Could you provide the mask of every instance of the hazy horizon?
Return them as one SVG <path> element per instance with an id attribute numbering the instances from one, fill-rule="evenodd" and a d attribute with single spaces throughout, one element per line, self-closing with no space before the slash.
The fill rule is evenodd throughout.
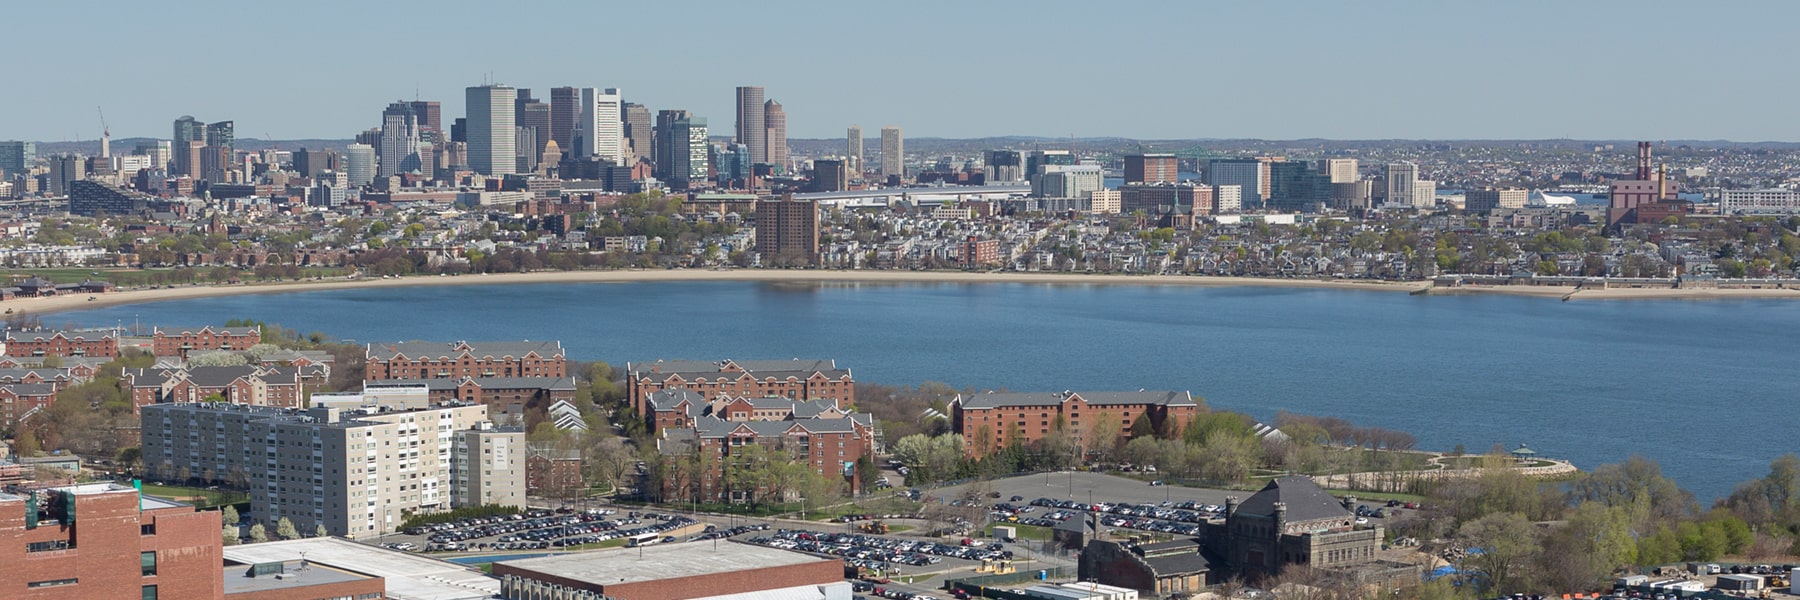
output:
<path id="1" fill-rule="evenodd" d="M 598 5 L 572 0 L 377 5 L 321 0 L 302 13 L 278 6 L 197 0 L 158 4 L 116 4 L 80 14 L 55 3 L 29 3 L 9 10 L 16 46 L 42 50 L 0 105 L 13 119 L 0 127 L 0 139 L 47 141 L 96 140 L 102 108 L 115 138 L 166 138 L 177 116 L 234 121 L 239 138 L 343 140 L 378 124 L 381 109 L 396 98 L 442 101 L 445 123 L 463 114 L 463 88 L 489 80 L 531 89 L 542 100 L 553 86 L 615 87 L 652 110 L 682 107 L 708 119 L 714 135 L 732 132 L 734 86 L 758 84 L 785 107 L 791 139 L 833 139 L 854 123 L 872 137 L 885 125 L 900 125 L 910 139 L 1022 137 L 1157 140 L 1674 140 L 1746 143 L 1800 141 L 1800 123 L 1785 117 L 1797 86 L 1785 24 L 1800 13 L 1795 3 L 1548 2 L 1417 5 L 1398 1 L 1251 3 L 1147 2 L 1104 7 L 1075 2 L 989 3 L 920 2 L 880 7 L 806 3 L 767 6 L 697 2 Z"/>

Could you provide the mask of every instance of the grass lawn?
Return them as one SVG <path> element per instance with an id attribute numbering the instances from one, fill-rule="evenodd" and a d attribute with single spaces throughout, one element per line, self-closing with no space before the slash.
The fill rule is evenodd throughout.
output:
<path id="1" fill-rule="evenodd" d="M 238 503 L 248 499 L 248 493 L 222 490 L 211 490 L 197 487 L 144 483 L 141 490 L 144 494 L 192 504 L 204 508 Z"/>
<path id="2" fill-rule="evenodd" d="M 1366 503 L 1372 501 L 1385 502 L 1389 500 L 1397 500 L 1403 502 L 1424 502 L 1424 497 L 1412 494 L 1350 490 L 1343 490 L 1333 489 L 1327 491 L 1332 495 L 1340 497 L 1353 495 L 1357 497 L 1360 502 Z"/>
<path id="3" fill-rule="evenodd" d="M 912 526 L 906 525 L 889 525 L 889 533 L 899 533 L 916 529 Z"/>
<path id="4" fill-rule="evenodd" d="M 615 538 L 615 539 L 565 548 L 564 550 L 586 550 L 610 548 L 621 547 L 625 546 L 629 538 Z"/>

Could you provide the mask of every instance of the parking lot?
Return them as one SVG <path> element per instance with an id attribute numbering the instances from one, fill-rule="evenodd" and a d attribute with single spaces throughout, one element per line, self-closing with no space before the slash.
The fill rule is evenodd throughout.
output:
<path id="1" fill-rule="evenodd" d="M 1153 486 L 1143 481 L 1101 473 L 1070 471 L 1071 472 L 1027 475 L 925 491 L 923 495 L 936 497 L 947 501 L 959 498 L 972 486 L 981 485 L 998 493 L 1003 500 L 1019 495 L 1028 501 L 1041 497 L 1074 501 L 1143 504 L 1158 504 L 1164 501 L 1175 503 L 1190 501 L 1201 504 L 1224 504 L 1227 496 L 1236 496 L 1242 501 L 1253 492 L 1192 488 L 1170 485 Z"/>

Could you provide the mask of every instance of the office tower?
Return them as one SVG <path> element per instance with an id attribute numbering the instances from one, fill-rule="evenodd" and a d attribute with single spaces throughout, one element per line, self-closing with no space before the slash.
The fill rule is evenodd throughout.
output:
<path id="1" fill-rule="evenodd" d="M 848 178 L 847 160 L 833 159 L 817 159 L 813 163 L 812 192 L 823 192 L 844 191 L 848 186 Z"/>
<path id="2" fill-rule="evenodd" d="M 1299 211 L 1312 212 L 1320 206 L 1330 203 L 1332 190 L 1330 175 L 1313 170 L 1314 163 L 1301 161 L 1291 162 L 1277 162 L 1270 164 L 1270 197 L 1265 204 L 1268 208 L 1290 212 Z"/>
<path id="3" fill-rule="evenodd" d="M 6 141 L 0 143 L 0 173 L 9 176 L 28 173 L 35 164 L 36 160 L 36 146 L 34 142 L 22 141 Z"/>
<path id="4" fill-rule="evenodd" d="M 765 140 L 767 145 L 765 153 L 767 162 L 775 167 L 775 173 L 785 173 L 787 169 L 787 161 L 788 155 L 786 131 L 787 127 L 785 113 L 781 104 L 773 100 L 769 100 L 764 103 L 765 133 Z"/>
<path id="5" fill-rule="evenodd" d="M 1259 159 L 1214 159 L 1209 162 L 1207 182 L 1214 185 L 1239 185 L 1241 196 L 1241 206 L 1246 209 L 1257 209 L 1262 207 L 1265 199 L 1262 190 L 1266 189 L 1266 165 Z"/>
<path id="6" fill-rule="evenodd" d="M 419 129 L 423 132 L 442 132 L 441 105 L 439 101 L 428 101 L 417 100 L 409 102 L 417 119 Z"/>
<path id="7" fill-rule="evenodd" d="M 450 128 L 450 141 L 467 143 L 467 119 L 459 117 L 454 119 Z"/>
<path id="8" fill-rule="evenodd" d="M 1331 204 L 1334 209 L 1349 211 L 1370 208 L 1373 186 L 1373 182 L 1369 180 L 1357 180 L 1349 182 L 1332 183 L 1332 199 Z"/>
<path id="9" fill-rule="evenodd" d="M 411 103 L 402 101 L 391 103 L 383 112 L 379 143 L 379 176 L 390 176 L 422 170 L 422 160 L 420 154 L 420 130 L 416 114 Z"/>
<path id="10" fill-rule="evenodd" d="M 172 143 L 167 140 L 153 140 L 139 144 L 133 153 L 147 155 L 152 169 L 167 169 L 174 155 Z M 4 163 L 0 161 L 0 170 L 4 169 Z"/>
<path id="11" fill-rule="evenodd" d="M 677 123 L 690 116 L 688 111 L 679 109 L 664 109 L 657 112 L 655 131 L 656 141 L 654 145 L 655 153 L 653 160 L 653 175 L 664 180 L 676 179 L 670 174 L 675 173 L 676 155 L 686 150 L 685 133 L 678 137 L 675 128 Z"/>
<path id="12" fill-rule="evenodd" d="M 1469 190 L 1465 196 L 1465 210 L 1472 213 L 1487 213 L 1500 208 L 1514 209 L 1524 207 L 1528 200 L 1529 192 L 1521 188 L 1487 188 L 1479 190 Z"/>
<path id="13" fill-rule="evenodd" d="M 672 162 L 668 179 L 679 188 L 688 188 L 707 179 L 709 170 L 708 165 L 709 149 L 706 119 L 697 117 L 685 117 L 674 122 L 671 128 L 671 156 Z"/>
<path id="14" fill-rule="evenodd" d="M 1124 157 L 1124 184 L 1173 183 L 1179 180 L 1178 169 L 1179 162 L 1175 154 L 1134 154 Z"/>
<path id="15" fill-rule="evenodd" d="M 1384 203 L 1390 205 L 1415 205 L 1416 200 L 1415 196 L 1418 178 L 1417 165 L 1409 162 L 1401 162 L 1384 165 Z"/>
<path id="16" fill-rule="evenodd" d="M 901 128 L 897 126 L 886 126 L 881 129 L 881 176 L 885 179 L 896 177 L 905 179 L 904 158 L 904 145 Z"/>
<path id="17" fill-rule="evenodd" d="M 984 161 L 986 181 L 991 184 L 996 183 L 1025 181 L 1025 176 L 1022 153 L 1014 150 L 990 150 L 985 153 Z"/>
<path id="18" fill-rule="evenodd" d="M 625 144 L 628 150 L 627 166 L 640 162 L 653 160 L 654 131 L 651 114 L 645 105 L 626 102 L 623 106 L 623 115 Z"/>
<path id="19" fill-rule="evenodd" d="M 301 175 L 308 178 L 315 177 L 325 171 L 340 171 L 344 169 L 340 162 L 340 157 L 336 152 L 328 150 L 310 150 L 303 148 L 293 151 L 293 162 L 294 170 Z"/>
<path id="20" fill-rule="evenodd" d="M 517 150 L 515 169 L 515 173 L 530 173 L 536 171 L 541 154 L 535 153 L 530 149 L 537 147 L 537 129 L 533 127 L 515 126 L 514 146 Z"/>
<path id="21" fill-rule="evenodd" d="M 1413 201 L 1414 207 L 1421 209 L 1428 209 L 1435 208 L 1437 203 L 1436 198 L 1436 182 L 1433 180 L 1418 179 L 1415 183 Z"/>
<path id="22" fill-rule="evenodd" d="M 1319 160 L 1318 171 L 1327 175 L 1332 183 L 1347 183 L 1359 180 L 1358 165 L 1357 159 L 1343 158 L 1329 158 Z"/>
<path id="23" fill-rule="evenodd" d="M 810 200 L 796 200 L 789 194 L 778 200 L 760 200 L 756 202 L 756 249 L 765 263 L 787 265 L 813 264 L 818 258 L 819 224 L 817 202 Z"/>
<path id="24" fill-rule="evenodd" d="M 1034 150 L 1027 155 L 1025 161 L 1024 176 L 1025 180 L 1029 181 L 1044 173 L 1047 166 L 1072 166 L 1078 163 L 1077 158 L 1070 150 Z"/>
<path id="25" fill-rule="evenodd" d="M 376 175 L 377 154 L 375 148 L 366 144 L 349 144 L 345 150 L 344 161 L 345 171 L 348 176 L 350 185 L 359 187 L 368 185 Z"/>
<path id="26" fill-rule="evenodd" d="M 207 477 L 222 481 L 236 474 L 246 479 L 252 514 L 268 522 L 288 518 L 298 530 L 310 533 L 321 525 L 332 535 L 364 540 L 396 531 L 407 514 L 489 504 L 524 507 L 525 434 L 518 428 L 495 427 L 486 404 L 426 404 L 421 392 L 417 408 L 395 402 L 378 408 L 316 406 L 300 411 L 276 407 L 220 403 L 162 403 L 143 406 L 142 447 L 145 451 L 144 469 L 159 478 Z M 291 486 L 288 473 L 307 473 L 299 489 Z M 378 450 L 392 455 L 370 456 Z"/>
<path id="27" fill-rule="evenodd" d="M 846 156 L 848 163 L 847 167 L 849 172 L 853 174 L 853 178 L 860 178 L 863 171 L 863 134 L 860 126 L 854 125 L 847 128 L 846 137 Z"/>
<path id="28" fill-rule="evenodd" d="M 514 89 L 508 86 L 492 84 L 466 88 L 466 103 L 467 117 L 465 134 L 468 143 L 469 167 L 475 172 L 490 176 L 498 176 L 515 173 L 516 166 L 514 102 L 516 98 Z"/>
<path id="29" fill-rule="evenodd" d="M 622 114 L 622 103 L 619 89 L 580 88 L 581 113 L 572 133 L 575 143 L 575 157 L 595 157 L 610 161 L 616 165 L 625 165 Z"/>
<path id="30" fill-rule="evenodd" d="M 48 160 L 50 170 L 47 180 L 47 192 L 52 196 L 63 196 L 69 194 L 69 186 L 72 182 L 85 179 L 86 170 L 84 157 L 77 155 L 64 153 L 51 156 Z"/>
<path id="31" fill-rule="evenodd" d="M 1032 196 L 1043 198 L 1087 198 L 1093 192 L 1104 188 L 1104 174 L 1100 165 L 1090 164 L 1081 165 L 1046 165 L 1041 173 L 1032 179 Z"/>
<path id="32" fill-rule="evenodd" d="M 756 164 L 768 163 L 767 150 L 764 88 L 757 86 L 741 86 L 736 88 L 736 122 L 735 141 L 749 147 L 752 159 Z"/>
<path id="33" fill-rule="evenodd" d="M 564 153 L 572 152 L 574 148 L 572 135 L 576 122 L 580 119 L 581 111 L 580 91 L 573 87 L 557 87 L 551 89 L 551 140 L 555 141 Z"/>
<path id="34" fill-rule="evenodd" d="M 198 155 L 189 152 L 190 142 L 200 142 L 203 148 L 205 144 L 205 125 L 200 122 L 192 116 L 183 116 L 174 121 L 173 141 L 172 146 L 177 152 L 174 161 L 173 174 L 194 177 L 198 176 L 199 163 Z"/>
<path id="35" fill-rule="evenodd" d="M 530 90 L 522 88 L 519 92 L 520 96 L 515 102 L 515 124 L 520 127 L 532 128 L 535 143 L 528 147 L 517 148 L 520 156 L 529 156 L 534 166 L 551 140 L 552 130 L 552 109 L 551 105 L 530 96 Z"/>

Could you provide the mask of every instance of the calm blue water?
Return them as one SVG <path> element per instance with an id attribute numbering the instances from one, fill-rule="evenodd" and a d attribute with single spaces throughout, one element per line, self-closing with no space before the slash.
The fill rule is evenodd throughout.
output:
<path id="1" fill-rule="evenodd" d="M 1292 289 L 1016 284 L 797 284 L 697 282 L 693 283 L 567 284 L 393 288 L 221 297 L 63 313 L 46 317 L 52 323 L 199 326 L 242 316 L 364 342 L 403 339 L 456 340 L 561 339 L 573 358 L 613 362 L 673 359 L 833 357 L 862 381 L 903 384 L 935 379 L 962 388 L 1028 390 L 1187 389 L 1216 406 L 1271 420 L 1278 410 L 1343 417 L 1353 422 L 1413 432 L 1425 448 L 1447 450 L 1460 443 L 1472 451 L 1522 443 L 1587 468 L 1640 454 L 1653 458 L 1702 500 L 1723 496 L 1738 482 L 1764 475 L 1769 460 L 1799 448 L 1793 399 L 1800 398 L 1800 378 L 1792 373 L 1800 304 L 1775 300 L 1649 301 L 1578 301 L 1492 296 L 1417 297 L 1399 293 Z"/>

